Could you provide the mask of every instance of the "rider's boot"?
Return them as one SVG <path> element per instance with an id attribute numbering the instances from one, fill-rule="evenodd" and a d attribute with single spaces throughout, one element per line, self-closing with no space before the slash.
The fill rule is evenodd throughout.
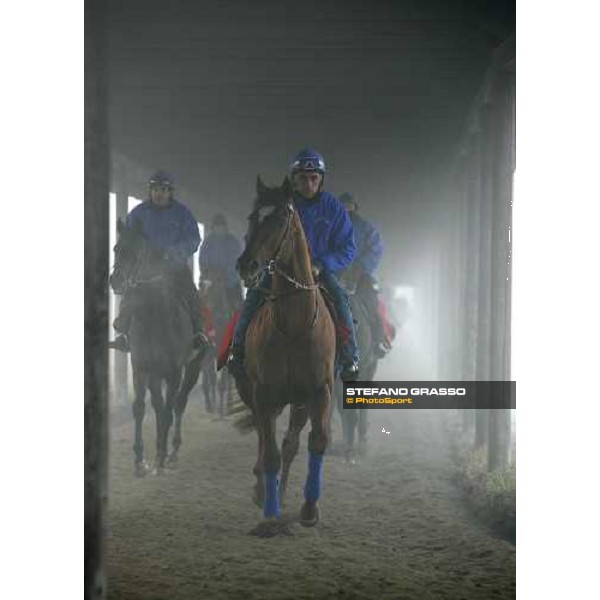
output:
<path id="1" fill-rule="evenodd" d="M 342 369 L 340 374 L 340 378 L 344 381 L 356 381 L 359 376 L 359 369 L 357 361 L 351 360 L 342 363 Z"/>
<path id="2" fill-rule="evenodd" d="M 231 343 L 230 352 L 227 363 L 227 367 L 231 375 L 237 378 L 245 375 L 245 346 L 246 332 L 255 313 L 264 302 L 265 295 L 262 290 L 270 287 L 270 276 L 265 274 L 261 281 L 260 287 L 250 289 L 247 294 L 236 324 Z"/>
<path id="3" fill-rule="evenodd" d="M 244 350 L 243 346 L 237 345 L 232 344 L 227 362 L 227 367 L 230 374 L 236 378 L 244 374 L 245 365 Z"/>
<path id="4" fill-rule="evenodd" d="M 108 348 L 120 351 L 126 353 L 130 351 L 130 346 L 126 334 L 122 334 L 118 336 L 112 341 L 108 341 Z"/>
<path id="5" fill-rule="evenodd" d="M 374 338 L 373 350 L 376 357 L 381 358 L 385 357 L 392 347 L 386 335 L 379 315 L 377 315 L 373 320 Z"/>
<path id="6" fill-rule="evenodd" d="M 210 344 L 209 340 L 203 329 L 203 321 L 201 317 L 202 301 L 194 286 L 188 297 L 188 305 L 192 323 L 192 328 L 193 332 L 192 337 L 192 349 L 199 350 L 207 349 Z"/>
<path id="7" fill-rule="evenodd" d="M 131 304 L 124 296 L 121 302 L 120 314 L 114 319 L 113 324 L 114 329 L 120 334 L 112 341 L 108 342 L 108 348 L 117 350 L 126 353 L 130 351 L 130 347 L 127 336 L 131 322 Z"/>
<path id="8" fill-rule="evenodd" d="M 340 377 L 342 381 L 354 381 L 358 379 L 359 375 L 359 364 L 358 357 L 354 355 L 347 346 L 348 346 L 347 342 L 342 348 L 340 358 L 341 368 Z"/>

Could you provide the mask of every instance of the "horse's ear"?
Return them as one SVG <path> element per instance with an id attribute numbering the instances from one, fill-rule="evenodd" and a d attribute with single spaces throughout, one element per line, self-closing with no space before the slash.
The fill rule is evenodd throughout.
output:
<path id="1" fill-rule="evenodd" d="M 288 176 L 286 176 L 282 183 L 281 188 L 282 192 L 285 194 L 286 198 L 290 198 L 292 195 L 292 187 L 291 182 Z"/>
<path id="2" fill-rule="evenodd" d="M 257 177 L 257 185 L 256 183 L 257 194 L 260 196 L 264 194 L 267 190 L 268 189 L 263 182 L 261 177 L 259 174 Z"/>

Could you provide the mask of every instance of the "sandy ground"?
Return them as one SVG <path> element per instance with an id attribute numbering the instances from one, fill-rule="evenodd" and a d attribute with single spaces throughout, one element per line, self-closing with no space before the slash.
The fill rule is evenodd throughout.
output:
<path id="1" fill-rule="evenodd" d="M 247 534 L 262 517 L 251 500 L 252 471 L 256 450 L 255 433 L 243 436 L 232 427 L 231 421 L 215 421 L 205 412 L 198 396 L 190 401 L 183 428 L 184 439 L 179 466 L 160 477 L 132 478 L 132 422 L 119 423 L 111 429 L 110 495 L 107 551 L 109 599 L 135 600 L 256 599 L 260 600 L 325 598 L 356 599 L 506 599 L 515 597 L 515 546 L 497 537 L 474 519 L 451 480 L 452 467 L 440 411 L 370 411 L 370 452 L 366 459 L 355 467 L 346 466 L 340 457 L 326 455 L 320 524 L 309 530 L 292 521 L 294 536 L 260 539 Z M 301 492 L 306 472 L 306 427 L 299 454 L 292 468 L 286 516 L 295 520 L 302 500 Z M 148 459 L 154 455 L 154 418 L 149 405 L 144 430 Z M 278 422 L 282 433 L 288 419 L 282 417 Z M 336 418 L 334 433 L 340 438 L 340 423 Z"/>

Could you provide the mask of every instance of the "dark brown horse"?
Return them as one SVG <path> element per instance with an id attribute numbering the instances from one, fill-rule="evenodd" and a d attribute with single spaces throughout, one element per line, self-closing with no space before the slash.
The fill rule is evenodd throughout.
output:
<path id="1" fill-rule="evenodd" d="M 257 462 L 254 469 L 257 479 L 257 494 L 262 503 L 265 520 L 252 532 L 262 536 L 289 533 L 279 519 L 280 502 L 284 499 L 289 469 L 298 449 L 300 432 L 310 417 L 311 427 L 308 441 L 309 463 L 300 520 L 303 526 L 314 526 L 319 520 L 318 502 L 320 491 L 322 460 L 328 441 L 327 433 L 333 386 L 336 337 L 334 323 L 319 289 L 313 278 L 308 247 L 299 217 L 293 206 L 290 182 L 287 178 L 281 187 L 266 188 L 259 178 L 257 184 L 258 196 L 251 214 L 246 247 L 237 264 L 238 271 L 247 284 L 259 282 L 266 288 L 268 301 L 259 309 L 247 331 L 245 377 L 240 377 L 237 382 L 241 397 L 252 410 L 259 437 Z M 289 426 L 280 453 L 275 439 L 276 418 L 287 404 L 291 404 Z M 280 490 L 277 481 L 284 456 Z"/>
<path id="2" fill-rule="evenodd" d="M 163 470 L 168 453 L 168 435 L 174 418 L 175 422 L 172 451 L 168 458 L 171 463 L 176 462 L 182 441 L 181 432 L 181 421 L 191 391 L 198 379 L 205 349 L 193 351 L 193 330 L 191 318 L 181 299 L 170 282 L 168 266 L 164 258 L 146 240 L 138 223 L 131 228 L 125 227 L 119 219 L 117 224 L 119 237 L 115 250 L 115 260 L 113 272 L 110 277 L 110 284 L 117 295 L 127 291 L 131 296 L 130 301 L 133 305 L 133 317 L 129 335 L 135 397 L 133 404 L 133 413 L 135 421 L 134 460 L 134 471 L 137 476 L 144 476 L 148 470 L 145 462 L 142 435 L 146 391 L 150 391 L 151 401 L 156 414 L 156 445 L 157 449 L 155 467 L 157 474 Z M 167 391 L 163 400 L 163 382 Z"/>

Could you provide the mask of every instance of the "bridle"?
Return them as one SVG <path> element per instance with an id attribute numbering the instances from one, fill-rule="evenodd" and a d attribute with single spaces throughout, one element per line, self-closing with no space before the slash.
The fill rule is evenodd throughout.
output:
<path id="1" fill-rule="evenodd" d="M 142 285 L 154 283 L 163 279 L 164 277 L 164 273 L 160 273 L 152 277 L 145 279 L 139 278 L 139 273 L 141 272 L 147 261 L 150 253 L 150 246 L 146 243 L 145 243 L 141 252 L 138 252 L 132 269 L 128 277 L 124 278 L 124 282 L 123 293 L 129 289 L 134 289 Z"/>
<path id="2" fill-rule="evenodd" d="M 294 290 L 273 294 L 270 290 L 262 289 L 267 291 L 272 299 L 293 293 L 305 291 L 313 291 L 319 288 L 319 284 L 306 284 L 299 281 L 293 277 L 278 265 L 278 260 L 291 231 L 293 227 L 294 208 L 289 203 L 286 209 L 288 209 L 286 229 L 279 243 L 272 259 L 266 260 L 264 265 L 259 273 L 266 271 L 269 275 L 278 275 L 294 286 Z M 259 279 L 258 274 L 256 279 Z"/>

